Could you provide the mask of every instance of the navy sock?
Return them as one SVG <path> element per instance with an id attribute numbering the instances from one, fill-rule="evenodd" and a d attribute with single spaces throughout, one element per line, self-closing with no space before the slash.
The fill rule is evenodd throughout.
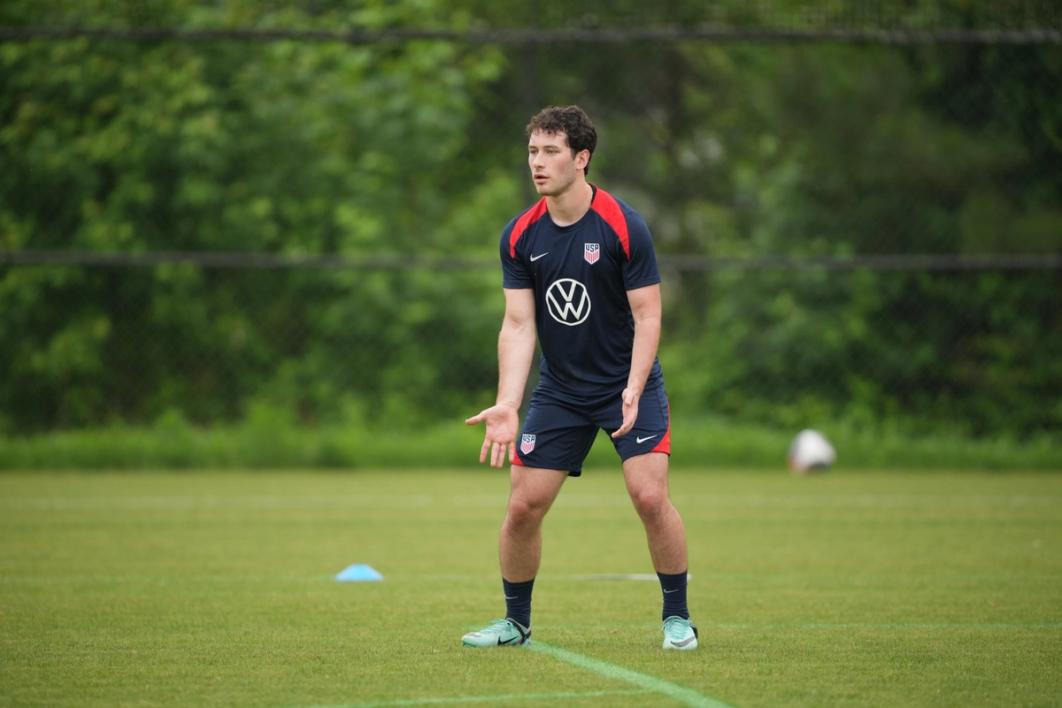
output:
<path id="1" fill-rule="evenodd" d="M 517 622 L 526 629 L 530 629 L 531 607 L 531 599 L 534 579 L 525 582 L 513 583 L 503 578 L 503 587 L 506 604 L 506 617 Z"/>
<path id="2" fill-rule="evenodd" d="M 670 574 L 657 573 L 663 593 L 663 603 L 662 620 L 674 616 L 678 616 L 684 619 L 689 619 L 689 613 L 687 605 L 687 571 L 676 574 Z"/>

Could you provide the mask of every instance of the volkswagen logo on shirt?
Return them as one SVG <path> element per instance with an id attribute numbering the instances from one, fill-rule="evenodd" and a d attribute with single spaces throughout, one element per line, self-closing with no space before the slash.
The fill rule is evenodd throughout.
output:
<path id="1" fill-rule="evenodd" d="M 545 297 L 549 313 L 554 320 L 566 326 L 575 326 L 583 323 L 588 317 L 591 310 L 591 301 L 585 286 L 578 281 L 568 278 L 562 278 L 551 283 L 546 292 Z"/>

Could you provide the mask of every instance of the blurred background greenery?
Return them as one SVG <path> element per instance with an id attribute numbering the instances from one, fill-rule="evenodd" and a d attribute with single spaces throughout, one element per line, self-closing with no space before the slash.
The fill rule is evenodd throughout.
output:
<path id="1" fill-rule="evenodd" d="M 1062 467 L 1062 52 L 1062 8 L 1052 2 L 717 2 L 495 2 L 424 0 L 283 3 L 154 1 L 80 2 L 7 0 L 0 13 L 0 439 L 0 467 L 411 463 L 470 462 L 478 447 L 459 421 L 493 401 L 502 299 L 497 259 L 499 231 L 534 198 L 526 176 L 524 124 L 542 105 L 579 103 L 595 118 L 600 138 L 590 177 L 646 215 L 665 275 L 665 327 L 661 353 L 676 423 L 692 463 L 773 464 L 797 429 L 816 426 L 837 439 L 843 463 Z M 340 42 L 314 31 L 375 33 Z M 251 31 L 238 37 L 195 34 L 228 29 Z M 410 30 L 439 31 L 447 36 L 413 38 Z"/>

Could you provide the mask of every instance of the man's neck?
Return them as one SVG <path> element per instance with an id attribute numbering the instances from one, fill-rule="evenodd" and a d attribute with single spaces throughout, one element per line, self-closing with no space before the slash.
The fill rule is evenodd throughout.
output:
<path id="1" fill-rule="evenodd" d="M 575 223 L 581 219 L 591 207 L 593 195 L 593 188 L 585 180 L 578 180 L 571 188 L 560 194 L 546 198 L 548 211 L 553 222 L 558 226 L 567 226 Z"/>

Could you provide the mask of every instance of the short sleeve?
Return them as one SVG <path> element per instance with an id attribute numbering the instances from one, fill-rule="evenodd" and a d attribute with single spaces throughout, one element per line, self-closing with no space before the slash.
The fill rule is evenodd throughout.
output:
<path id="1" fill-rule="evenodd" d="M 503 288 L 510 289 L 525 289 L 534 287 L 532 276 L 528 267 L 518 252 L 514 256 L 510 255 L 510 236 L 515 222 L 510 224 L 502 231 L 500 246 L 500 254 L 503 276 Z"/>
<path id="2" fill-rule="evenodd" d="M 637 213 L 627 212 L 627 219 L 630 258 L 624 265 L 623 272 L 625 290 L 631 290 L 659 283 L 661 282 L 652 239 L 648 228 L 643 219 Z"/>

